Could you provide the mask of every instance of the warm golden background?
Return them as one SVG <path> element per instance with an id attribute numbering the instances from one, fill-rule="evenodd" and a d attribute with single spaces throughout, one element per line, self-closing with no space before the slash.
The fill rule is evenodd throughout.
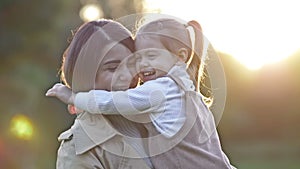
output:
<path id="1" fill-rule="evenodd" d="M 70 127 L 74 118 L 66 112 L 66 106 L 55 99 L 43 96 L 47 89 L 54 83 L 59 81 L 58 72 L 61 62 L 61 55 L 67 44 L 67 40 L 73 30 L 87 19 L 100 17 L 115 18 L 138 12 L 159 12 L 176 16 L 184 20 L 195 19 L 201 23 L 205 34 L 217 50 L 222 61 L 226 75 L 228 95 L 225 110 L 218 128 L 224 150 L 230 158 L 233 164 L 241 169 L 296 169 L 300 168 L 300 43 L 299 9 L 293 0 L 262 1 L 238 0 L 221 1 L 215 0 L 198 1 L 186 0 L 182 1 L 173 0 L 75 0 L 0 0 L 0 7 L 0 102 L 0 169 L 55 169 L 56 152 L 59 145 L 56 138 L 60 132 Z M 100 12 L 93 8 L 87 8 L 86 4 L 95 4 L 99 7 Z"/>

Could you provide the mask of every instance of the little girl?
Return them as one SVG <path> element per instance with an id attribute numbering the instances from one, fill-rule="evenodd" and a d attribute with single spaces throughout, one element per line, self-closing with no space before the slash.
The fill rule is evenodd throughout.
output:
<path id="1" fill-rule="evenodd" d="M 201 63 L 203 37 L 200 25 L 195 21 L 191 21 L 186 24 L 183 24 L 173 19 L 159 19 L 146 24 L 137 31 L 135 42 L 137 52 L 134 56 L 136 63 L 136 70 L 141 80 L 145 83 L 138 87 L 124 91 L 109 92 L 102 90 L 92 90 L 88 92 L 80 92 L 76 94 L 72 94 L 67 87 L 59 85 L 49 90 L 50 94 L 57 97 L 66 103 L 73 104 L 78 108 L 93 114 L 113 114 L 117 113 L 125 115 L 130 119 L 130 115 L 145 115 L 143 119 L 139 118 L 138 121 L 143 122 L 148 132 L 148 137 L 144 140 L 148 145 L 149 150 L 148 154 L 151 158 L 154 168 L 187 168 L 191 169 L 208 168 L 221 169 L 232 168 L 227 157 L 222 151 L 216 128 L 212 114 L 203 101 L 203 96 L 198 93 L 203 66 Z M 58 91 L 66 92 L 65 98 Z"/>

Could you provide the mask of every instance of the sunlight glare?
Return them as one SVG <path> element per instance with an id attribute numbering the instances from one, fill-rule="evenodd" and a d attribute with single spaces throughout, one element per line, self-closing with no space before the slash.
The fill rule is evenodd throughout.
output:
<path id="1" fill-rule="evenodd" d="M 300 14 L 296 1 L 290 0 L 280 0 L 276 1 L 266 0 L 262 1 L 258 0 L 238 1 L 240 0 L 209 0 L 211 1 L 198 0 L 196 4 L 194 0 L 185 0 L 184 3 L 180 0 L 146 0 L 147 12 L 155 11 L 159 11 L 164 14 L 171 15 L 187 21 L 193 19 L 198 21 L 202 26 L 204 34 L 214 47 L 215 49 L 228 54 L 232 56 L 249 69 L 256 70 L 266 65 L 278 62 L 290 56 L 295 52 L 300 49 L 299 38 L 300 40 L 300 23 L 298 17 Z"/>

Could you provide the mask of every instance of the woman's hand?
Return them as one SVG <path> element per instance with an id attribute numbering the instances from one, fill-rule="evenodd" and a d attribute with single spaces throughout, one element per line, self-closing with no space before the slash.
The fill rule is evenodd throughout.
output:
<path id="1" fill-rule="evenodd" d="M 60 100 L 66 104 L 74 105 L 75 93 L 73 93 L 71 89 L 64 85 L 60 83 L 58 83 L 56 84 L 46 92 L 46 96 L 49 96 L 56 97 Z"/>

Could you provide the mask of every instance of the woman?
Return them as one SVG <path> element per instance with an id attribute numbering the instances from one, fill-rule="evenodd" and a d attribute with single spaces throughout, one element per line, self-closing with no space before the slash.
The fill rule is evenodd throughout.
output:
<path id="1" fill-rule="evenodd" d="M 141 142 L 137 141 L 133 141 L 128 137 L 134 137 L 138 138 L 142 137 L 144 128 L 139 124 L 130 121 L 119 115 L 106 116 L 100 115 L 92 115 L 88 113 L 80 113 L 77 117 L 72 128 L 64 132 L 57 138 L 62 142 L 58 151 L 57 164 L 57 169 L 70 168 L 153 168 L 148 158 L 140 158 L 145 156 L 145 151 Z M 134 43 L 128 30 L 119 23 L 109 20 L 100 20 L 83 24 L 76 32 L 69 46 L 66 50 L 63 56 L 63 60 L 61 77 L 64 83 L 75 92 L 79 92 L 88 91 L 92 89 L 98 89 L 110 91 L 113 87 L 111 83 L 114 72 L 122 61 L 133 52 Z M 136 83 L 134 80 L 129 87 L 134 87 Z M 46 96 L 52 96 L 48 92 Z M 128 80 L 133 78 L 125 78 Z"/>

